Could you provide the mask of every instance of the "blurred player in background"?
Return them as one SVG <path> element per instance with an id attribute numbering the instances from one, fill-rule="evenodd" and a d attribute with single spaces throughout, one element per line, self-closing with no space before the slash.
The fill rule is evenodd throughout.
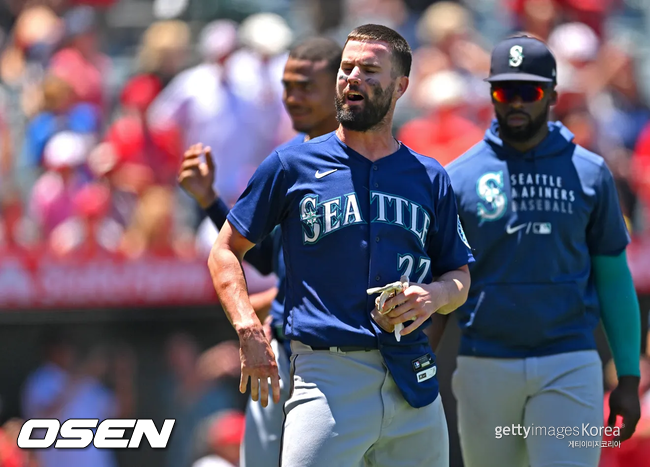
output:
<path id="1" fill-rule="evenodd" d="M 600 448 L 573 448 L 569 442 L 600 442 L 603 434 L 603 372 L 593 333 L 601 318 L 618 372 L 618 386 L 611 392 L 609 425 L 614 425 L 617 415 L 623 418 L 620 440 L 631 437 L 640 415 L 639 400 L 640 317 L 639 306 L 625 254 L 629 239 L 611 173 L 602 158 L 573 143 L 573 134 L 559 122 L 548 122 L 550 107 L 556 103 L 556 61 L 546 44 L 529 36 L 515 36 L 504 40 L 493 49 L 489 81 L 496 119 L 481 142 L 447 167 L 459 204 L 459 213 L 477 260 L 471 267 L 472 287 L 466 304 L 457 312 L 462 333 L 457 369 L 451 384 L 458 403 L 458 425 L 464 461 L 467 467 L 598 466 Z M 534 433 L 496 437 L 497 429 L 514 426 L 544 429 L 571 426 L 572 432 L 563 437 Z M 573 431 L 585 424 L 592 429 Z"/>
<path id="2" fill-rule="evenodd" d="M 473 259 L 459 228 L 456 203 L 449 179 L 439 163 L 400 144 L 391 133 L 395 105 L 408 87 L 412 56 L 408 43 L 391 28 L 370 24 L 356 28 L 347 38 L 338 75 L 336 101 L 338 130 L 300 145 L 277 150 L 262 163 L 221 229 L 208 261 L 214 284 L 223 308 L 240 337 L 242 369 L 241 391 L 245 391 L 250 377 L 252 397 L 266 405 L 271 384 L 273 400 L 280 401 L 278 372 L 272 350 L 251 305 L 241 267 L 243 255 L 278 225 L 282 225 L 282 243 L 286 265 L 285 334 L 291 341 L 293 379 L 290 399 L 286 402 L 281 457 L 282 467 L 351 466 L 449 466 L 447 423 L 438 391 L 435 360 L 421 327 L 434 312 L 449 313 L 465 301 L 469 282 L 467 263 Z M 414 284 L 387 301 L 377 314 L 368 287 L 398 281 L 404 275 Z M 395 325 L 412 321 L 396 336 Z"/>
<path id="3" fill-rule="evenodd" d="M 23 412 L 26 419 L 37 418 L 54 418 L 58 420 L 66 420 L 74 418 L 94 418 L 100 421 L 110 418 L 130 418 L 134 411 L 134 384 L 136 369 L 135 359 L 130 348 L 121 346 L 113 348 L 100 344 L 95 344 L 83 351 L 64 331 L 52 327 L 44 337 L 43 348 L 44 352 L 42 365 L 30 374 L 25 383 L 22 396 Z M 115 467 L 119 464 L 115 453 L 112 449 L 99 449 L 92 445 L 82 449 L 56 449 L 52 447 L 46 449 L 38 450 L 36 454 L 40 467 L 80 467 L 84 466 Z M 42 429 L 36 436 L 45 436 Z M 106 383 L 110 381 L 110 388 Z"/>
<path id="4" fill-rule="evenodd" d="M 277 287 L 250 296 L 251 303 L 259 319 L 270 326 L 271 342 L 281 378 L 282 395 L 278 404 L 271 403 L 264 408 L 259 401 L 251 401 L 248 405 L 246 415 L 246 432 L 241 459 L 241 466 L 262 466 L 279 457 L 283 415 L 282 408 L 289 394 L 289 348 L 283 334 L 284 312 L 284 263 L 281 246 L 281 235 L 279 227 L 246 254 L 245 259 L 263 274 L 275 272 L 278 277 Z M 334 104 L 336 74 L 340 64 L 342 49 L 336 42 L 325 38 L 308 38 L 291 49 L 283 74 L 284 102 L 298 135 L 282 147 L 295 145 L 333 131 L 338 126 Z M 187 150 L 179 175 L 179 184 L 193 197 L 207 213 L 217 228 L 221 229 L 229 212 L 228 208 L 213 188 L 215 169 L 209 148 L 205 149 L 198 143 Z"/>

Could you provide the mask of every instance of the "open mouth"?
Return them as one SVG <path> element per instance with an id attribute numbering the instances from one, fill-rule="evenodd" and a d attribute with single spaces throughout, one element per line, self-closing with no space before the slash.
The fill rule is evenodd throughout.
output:
<path id="1" fill-rule="evenodd" d="M 359 102 L 363 100 L 365 100 L 364 99 L 363 95 L 357 92 L 351 91 L 349 91 L 346 95 L 347 100 L 353 102 Z"/>

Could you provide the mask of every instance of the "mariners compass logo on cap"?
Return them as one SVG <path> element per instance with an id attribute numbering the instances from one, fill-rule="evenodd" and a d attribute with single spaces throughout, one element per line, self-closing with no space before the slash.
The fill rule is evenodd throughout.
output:
<path id="1" fill-rule="evenodd" d="M 515 45 L 510 48 L 509 55 L 509 65 L 512 67 L 518 67 L 522 64 L 524 56 L 523 53 L 523 47 L 519 45 Z"/>
<path id="2" fill-rule="evenodd" d="M 491 60 L 490 73 L 486 81 L 490 82 L 517 81 L 542 82 L 556 84 L 556 61 L 551 51 L 543 41 L 527 35 L 519 35 L 507 38 L 495 46 L 492 53 Z"/>

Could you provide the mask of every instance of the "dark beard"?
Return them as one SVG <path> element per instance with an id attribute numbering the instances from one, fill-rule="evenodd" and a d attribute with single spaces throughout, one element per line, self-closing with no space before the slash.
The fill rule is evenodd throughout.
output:
<path id="1" fill-rule="evenodd" d="M 497 113 L 496 116 L 499 126 L 499 133 L 502 140 L 511 141 L 517 143 L 526 142 L 534 136 L 547 124 L 549 113 L 549 107 L 547 107 L 544 112 L 535 119 L 531 120 L 528 124 L 520 128 L 514 129 L 508 126 L 506 117 L 517 112 L 513 112 L 503 117 Z"/>
<path id="2" fill-rule="evenodd" d="M 368 131 L 379 124 L 385 117 L 390 109 L 392 101 L 392 96 L 395 86 L 394 82 L 384 90 L 379 87 L 375 87 L 372 92 L 372 100 L 365 95 L 363 108 L 360 110 L 354 107 L 344 108 L 344 98 L 337 93 L 335 100 L 335 104 L 338 122 L 346 129 L 353 131 L 364 132 Z"/>

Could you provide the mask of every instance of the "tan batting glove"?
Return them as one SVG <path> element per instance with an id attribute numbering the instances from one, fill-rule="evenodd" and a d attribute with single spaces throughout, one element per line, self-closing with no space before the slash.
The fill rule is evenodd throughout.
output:
<path id="1" fill-rule="evenodd" d="M 403 275 L 400 280 L 386 285 L 382 287 L 371 288 L 366 290 L 369 296 L 380 292 L 380 296 L 375 299 L 376 308 L 379 314 L 384 315 L 390 312 L 394 307 L 384 310 L 383 308 L 386 301 L 404 291 L 409 287 L 409 280 L 407 276 Z M 400 342 L 401 338 L 400 332 L 404 329 L 403 323 L 399 323 L 394 326 L 394 334 L 398 342 Z"/>

